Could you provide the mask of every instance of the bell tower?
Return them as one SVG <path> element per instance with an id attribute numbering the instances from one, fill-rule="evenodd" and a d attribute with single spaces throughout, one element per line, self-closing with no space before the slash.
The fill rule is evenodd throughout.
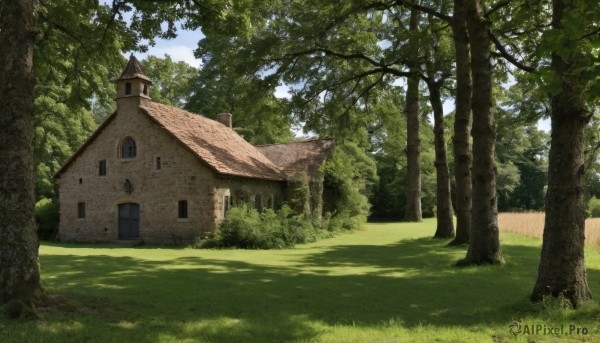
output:
<path id="1" fill-rule="evenodd" d="M 114 81 L 116 85 L 117 95 L 116 99 L 117 105 L 117 110 L 125 110 L 132 109 L 137 110 L 137 107 L 150 103 L 151 99 L 149 95 L 152 82 L 147 76 L 138 60 L 137 60 L 132 53 L 127 65 L 119 78 Z"/>

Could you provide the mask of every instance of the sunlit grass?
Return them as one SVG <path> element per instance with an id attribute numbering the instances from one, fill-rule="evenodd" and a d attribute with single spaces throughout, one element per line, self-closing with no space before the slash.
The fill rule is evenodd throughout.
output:
<path id="1" fill-rule="evenodd" d="M 500 230 L 507 232 L 512 232 L 531 237 L 541 238 L 543 234 L 545 216 L 543 212 L 526 212 L 522 213 L 499 213 L 499 222 Z M 600 248 L 600 218 L 588 218 L 585 222 L 585 231 L 586 243 Z"/>
<path id="2" fill-rule="evenodd" d="M 521 341 L 552 342 L 558 339 L 552 336 L 512 336 L 508 325 L 520 318 L 523 323 L 555 325 L 574 323 L 588 328 L 590 334 L 564 336 L 559 339 L 590 342 L 599 340 L 598 306 L 592 305 L 581 311 L 545 310 L 529 303 L 528 297 L 535 281 L 540 249 L 540 240 L 503 232 L 501 238 L 507 264 L 501 267 L 457 268 L 451 264 L 464 256 L 466 247 L 447 248 L 447 241 L 430 238 L 435 230 L 435 220 L 413 224 L 383 223 L 365 225 L 366 229 L 286 250 L 203 250 L 148 247 L 134 248 L 115 245 L 43 244 L 40 251 L 44 281 L 51 295 L 49 307 L 40 309 L 44 320 L 36 322 L 0 320 L 0 342 L 486 342 Z M 600 292 L 600 255 L 591 249 L 585 257 L 593 294 Z"/>

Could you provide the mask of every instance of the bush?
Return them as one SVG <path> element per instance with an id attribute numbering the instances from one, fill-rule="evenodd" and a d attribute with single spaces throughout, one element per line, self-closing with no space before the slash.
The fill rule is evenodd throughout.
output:
<path id="1" fill-rule="evenodd" d="M 354 216 L 350 216 L 348 212 L 343 212 L 335 214 L 329 212 L 324 215 L 323 221 L 323 228 L 328 231 L 334 233 L 345 231 L 355 230 L 359 228 L 363 222 L 364 217 Z"/>
<path id="2" fill-rule="evenodd" d="M 599 199 L 594 196 L 588 201 L 587 211 L 586 211 L 589 217 L 595 218 L 599 218 L 600 216 L 600 199 Z"/>
<path id="3" fill-rule="evenodd" d="M 303 215 L 294 215 L 289 206 L 285 205 L 277 212 L 271 209 L 265 209 L 261 212 L 244 204 L 239 207 L 235 207 L 231 209 L 226 219 L 222 221 L 213 235 L 206 240 L 200 243 L 200 247 L 204 248 L 227 247 L 235 247 L 249 249 L 277 249 L 292 247 L 296 244 L 301 243 L 312 242 L 324 235 L 322 231 L 313 225 L 309 216 Z"/>
<path id="4" fill-rule="evenodd" d="M 40 239 L 45 240 L 49 239 L 55 236 L 58 229 L 59 217 L 59 203 L 50 199 L 43 198 L 36 203 L 35 208 L 35 212 L 37 227 L 38 235 Z"/>

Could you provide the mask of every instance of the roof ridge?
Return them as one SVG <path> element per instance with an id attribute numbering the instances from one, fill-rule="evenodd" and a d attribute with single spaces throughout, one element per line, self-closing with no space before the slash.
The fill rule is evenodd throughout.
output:
<path id="1" fill-rule="evenodd" d="M 326 137 L 324 138 L 311 138 L 306 140 L 298 141 L 293 141 L 285 143 L 275 143 L 265 144 L 255 145 L 256 147 L 260 147 L 278 145 L 283 145 L 299 143 L 306 143 L 318 141 L 331 141 L 335 139 L 331 137 Z"/>

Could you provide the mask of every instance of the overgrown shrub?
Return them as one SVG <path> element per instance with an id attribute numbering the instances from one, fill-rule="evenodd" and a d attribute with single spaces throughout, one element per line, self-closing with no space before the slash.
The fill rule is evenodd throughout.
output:
<path id="1" fill-rule="evenodd" d="M 292 247 L 296 244 L 316 241 L 319 237 L 326 236 L 322 230 L 314 226 L 309 216 L 301 215 L 294 215 L 290 207 L 284 204 L 282 208 L 277 212 L 271 209 L 265 209 L 261 212 L 246 205 L 231 208 L 227 218 L 223 220 L 214 234 L 206 240 L 200 243 L 200 247 L 206 248 L 225 247 L 234 247 L 250 249 L 268 249 Z"/>
<path id="2" fill-rule="evenodd" d="M 323 228 L 328 231 L 334 233 L 344 231 L 357 230 L 364 222 L 364 217 L 356 216 L 350 216 L 348 212 L 344 212 L 333 214 L 333 215 L 329 212 L 325 214 L 322 222 Z"/>
<path id="3" fill-rule="evenodd" d="M 38 235 L 40 239 L 45 240 L 54 237 L 58 229 L 59 217 L 59 204 L 51 199 L 43 198 L 36 203 L 35 208 L 35 214 L 36 218 Z"/>
<path id="4" fill-rule="evenodd" d="M 368 200 L 369 193 L 377 179 L 376 165 L 372 157 L 354 143 L 347 143 L 343 145 L 337 145 L 332 154 L 322 168 L 326 197 L 325 210 L 331 210 L 345 213 L 351 217 L 355 217 L 360 221 L 366 220 L 369 213 L 370 207 Z"/>

